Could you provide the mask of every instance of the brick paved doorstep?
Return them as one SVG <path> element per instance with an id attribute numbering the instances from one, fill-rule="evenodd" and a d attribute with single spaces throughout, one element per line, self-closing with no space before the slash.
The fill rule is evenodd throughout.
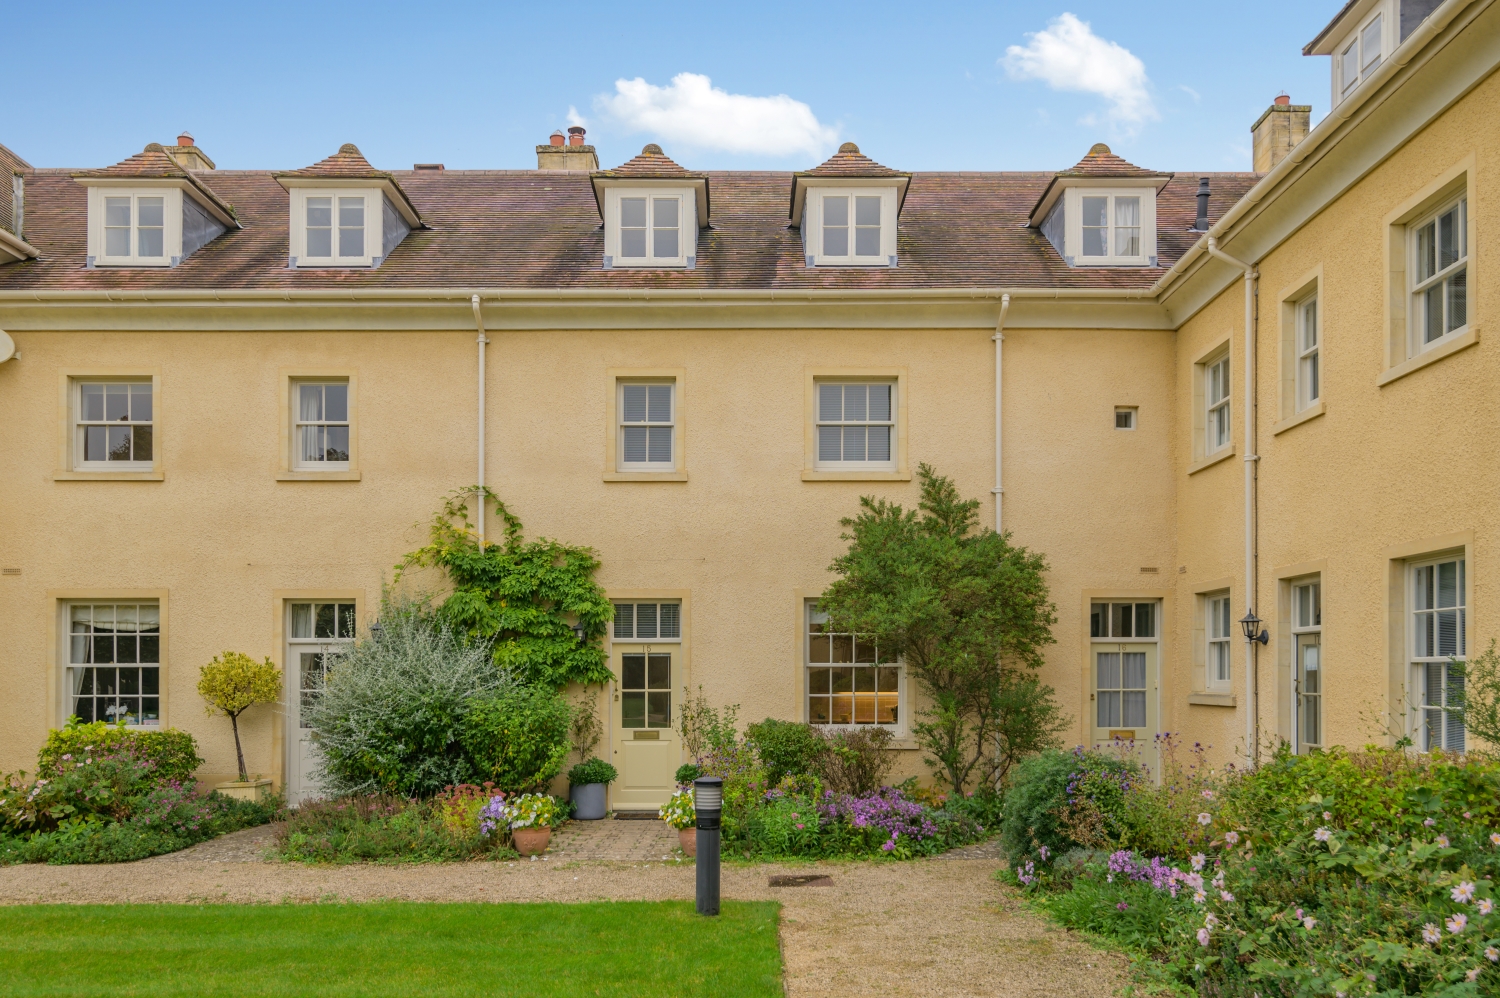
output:
<path id="1" fill-rule="evenodd" d="M 673 860 L 682 856 L 677 832 L 661 820 L 618 820 L 606 818 L 592 821 L 571 821 L 553 833 L 548 852 L 554 861 L 652 861 Z"/>

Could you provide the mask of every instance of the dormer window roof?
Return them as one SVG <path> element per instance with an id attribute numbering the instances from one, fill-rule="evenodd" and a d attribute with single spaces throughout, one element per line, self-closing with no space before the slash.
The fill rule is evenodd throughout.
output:
<path id="1" fill-rule="evenodd" d="M 884 166 L 863 155 L 856 144 L 848 142 L 819 167 L 794 175 L 789 216 L 802 233 L 804 257 L 807 266 L 897 266 L 898 220 L 911 175 Z"/>
<path id="2" fill-rule="evenodd" d="M 159 143 L 150 143 L 140 153 L 105 169 L 74 174 L 75 181 L 88 188 L 87 267 L 174 267 L 204 245 L 230 229 L 240 227 L 231 208 L 204 183 L 172 158 Z"/>
<path id="3" fill-rule="evenodd" d="M 1418 25 L 1440 5 L 1441 0 L 1351 0 L 1304 50 L 1303 55 L 1331 55 L 1331 100 L 1335 106 L 1350 96 L 1362 81 L 1370 77 Z"/>
<path id="4" fill-rule="evenodd" d="M 1030 214 L 1029 225 L 1040 230 L 1070 266 L 1157 266 L 1155 195 L 1172 179 L 1172 175 L 1140 168 L 1113 154 L 1108 146 L 1099 142 L 1074 168 L 1056 173 Z"/>
<path id="5" fill-rule="evenodd" d="M 377 268 L 413 229 L 424 227 L 419 213 L 392 174 L 376 170 L 352 143 L 345 143 L 333 156 L 306 168 L 276 174 L 275 178 L 290 194 L 289 268 Z"/>
<path id="6" fill-rule="evenodd" d="M 695 268 L 698 229 L 708 225 L 710 207 L 709 180 L 705 174 L 690 172 L 666 156 L 659 145 L 647 144 L 638 156 L 614 169 L 590 174 L 606 234 L 602 268 Z"/>

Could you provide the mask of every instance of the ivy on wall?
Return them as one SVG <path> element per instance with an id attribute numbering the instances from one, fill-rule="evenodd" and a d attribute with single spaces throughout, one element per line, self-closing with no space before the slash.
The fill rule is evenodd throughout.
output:
<path id="1" fill-rule="evenodd" d="M 430 525 L 429 544 L 407 555 L 396 568 L 396 581 L 408 568 L 434 567 L 446 574 L 454 589 L 437 611 L 457 632 L 492 643 L 494 662 L 524 681 L 560 688 L 568 683 L 603 683 L 612 679 L 602 641 L 613 614 L 612 605 L 594 577 L 600 565 L 593 548 L 569 545 L 547 538 L 524 540 L 521 521 L 487 488 L 471 486 L 448 497 Z M 504 523 L 504 542 L 481 544 L 470 516 L 472 506 L 480 507 L 493 500 L 495 513 Z M 583 626 L 582 641 L 573 630 L 574 622 Z"/>

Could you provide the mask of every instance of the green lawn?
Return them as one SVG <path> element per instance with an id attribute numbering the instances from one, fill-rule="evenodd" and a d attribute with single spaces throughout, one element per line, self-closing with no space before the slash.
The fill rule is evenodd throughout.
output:
<path id="1" fill-rule="evenodd" d="M 776 903 L 725 903 L 719 918 L 697 917 L 690 902 L 604 902 L 584 904 L 371 904 L 24 906 L 0 907 L 0 995 L 132 995 L 339 996 L 343 995 L 458 996 L 781 996 Z"/>

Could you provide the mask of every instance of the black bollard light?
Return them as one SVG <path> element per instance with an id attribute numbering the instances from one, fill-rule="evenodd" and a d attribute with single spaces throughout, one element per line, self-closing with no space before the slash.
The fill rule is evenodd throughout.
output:
<path id="1" fill-rule="evenodd" d="M 696 821 L 696 910 L 698 914 L 717 916 L 720 910 L 720 839 L 722 804 L 722 778 L 706 776 L 694 780 L 694 802 Z"/>

